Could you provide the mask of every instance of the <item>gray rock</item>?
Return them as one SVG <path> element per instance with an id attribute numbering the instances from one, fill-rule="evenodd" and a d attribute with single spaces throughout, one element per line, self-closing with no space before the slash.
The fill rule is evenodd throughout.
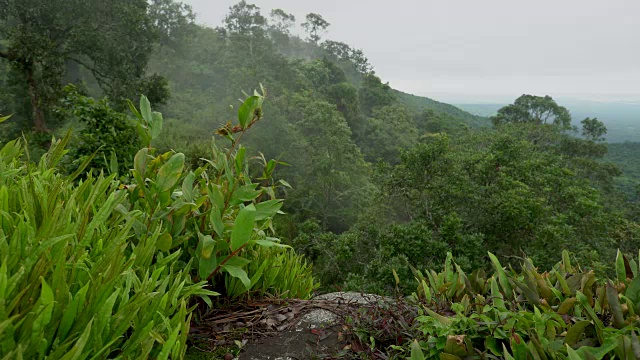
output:
<path id="1" fill-rule="evenodd" d="M 323 309 L 314 309 L 301 316 L 300 320 L 292 327 L 272 337 L 266 338 L 254 343 L 246 344 L 239 358 L 241 360 L 306 360 L 313 359 L 315 355 L 331 353 L 339 350 L 339 345 L 338 333 L 340 329 L 339 316 L 334 312 Z M 312 299 L 325 301 L 334 305 L 338 310 L 342 306 L 346 307 L 357 306 L 364 306 L 381 301 L 390 300 L 376 295 L 351 292 L 340 292 L 321 295 Z"/>

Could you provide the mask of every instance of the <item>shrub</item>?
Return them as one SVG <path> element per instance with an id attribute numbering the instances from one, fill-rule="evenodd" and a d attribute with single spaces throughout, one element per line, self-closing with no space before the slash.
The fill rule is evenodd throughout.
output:
<path id="1" fill-rule="evenodd" d="M 83 359 L 90 355 L 96 357 L 145 358 L 181 358 L 185 352 L 191 311 L 187 302 L 191 295 L 209 296 L 215 293 L 203 290 L 204 282 L 192 283 L 189 271 L 192 263 L 177 263 L 183 251 L 179 249 L 165 254 L 156 252 L 156 243 L 161 234 L 159 226 L 151 227 L 152 236 L 135 240 L 131 229 L 137 222 L 144 221 L 144 213 L 125 211 L 127 192 L 119 189 L 113 176 L 107 177 L 90 175 L 78 185 L 74 184 L 73 177 L 65 177 L 55 170 L 70 139 L 69 133 L 63 139 L 57 140 L 36 166 L 19 160 L 24 149 L 18 140 L 5 144 L 0 153 L 0 358 L 18 358 Z"/>
<path id="2" fill-rule="evenodd" d="M 564 252 L 563 259 L 548 272 L 540 273 L 529 259 L 525 259 L 520 273 L 504 269 L 495 256 L 488 254 L 496 272 L 488 279 L 481 270 L 467 275 L 448 255 L 443 272 L 413 270 L 419 285 L 412 297 L 419 302 L 422 315 L 416 318 L 420 351 L 413 345 L 413 358 L 420 359 L 419 353 L 427 359 L 495 358 L 514 359 L 640 359 L 640 343 L 636 335 L 640 322 L 640 270 L 638 263 L 619 252 L 615 262 L 616 276 L 614 280 L 598 279 L 593 271 L 584 271 L 571 263 L 568 253 Z M 398 348 L 409 353 L 408 346 Z"/>
<path id="3" fill-rule="evenodd" d="M 240 125 L 219 130 L 231 143 L 230 149 L 221 150 L 214 144 L 206 166 L 185 172 L 185 154 L 172 152 L 157 155 L 150 143 L 162 131 L 162 115 L 152 111 L 148 100 L 142 96 L 140 110 L 130 106 L 138 120 L 138 136 L 148 145 L 136 154 L 133 163 L 132 184 L 122 184 L 117 180 L 118 166 L 111 166 L 111 177 L 90 170 L 81 181 L 75 180 L 94 159 L 88 155 L 71 176 L 63 176 L 56 169 L 71 138 L 70 132 L 62 139 L 53 141 L 51 148 L 36 165 L 21 161 L 23 149 L 20 141 L 10 141 L 0 151 L 0 358 L 83 359 L 90 355 L 97 358 L 184 358 L 192 309 L 188 303 L 191 296 L 198 296 L 211 306 L 211 297 L 219 294 L 204 287 L 210 285 L 233 298 L 249 292 L 285 294 L 307 297 L 315 287 L 310 268 L 300 257 L 287 250 L 274 251 L 286 247 L 272 236 L 272 219 L 279 211 L 283 201 L 276 198 L 276 188 L 287 183 L 271 178 L 278 162 L 249 157 L 232 134 L 244 132 L 261 118 L 262 96 L 249 97 L 239 110 Z M 249 160 L 257 160 L 263 167 L 262 175 L 255 184 L 249 174 Z"/>
<path id="4" fill-rule="evenodd" d="M 84 96 L 72 85 L 67 85 L 65 89 L 66 96 L 61 102 L 61 106 L 57 108 L 57 113 L 61 116 L 75 120 L 83 127 L 71 146 L 69 157 L 73 161 L 68 165 L 70 173 L 76 170 L 87 159 L 91 159 L 88 168 L 98 172 L 102 170 L 114 173 L 128 174 L 126 170 L 131 168 L 134 156 L 140 147 L 140 139 L 135 130 L 135 123 L 124 114 L 112 109 L 106 98 L 99 100 Z"/>
<path id="5" fill-rule="evenodd" d="M 275 181 L 272 176 L 278 164 L 276 160 L 267 161 L 262 157 L 248 157 L 246 149 L 238 143 L 245 132 L 262 118 L 263 95 L 255 95 L 248 98 L 238 110 L 238 124 L 234 126 L 229 123 L 217 133 L 231 142 L 228 149 L 220 148 L 214 140 L 210 145 L 210 159 L 201 159 L 205 165 L 186 172 L 185 154 L 172 151 L 156 155 L 154 148 L 145 147 L 135 155 L 132 185 L 126 187 L 130 195 L 126 210 L 145 213 L 147 222 L 137 222 L 134 226 L 137 236 L 143 238 L 153 236 L 152 230 L 158 226 L 161 235 L 156 243 L 158 251 L 169 254 L 177 249 L 184 249 L 182 260 L 186 262 L 194 261 L 193 277 L 211 282 L 214 290 L 233 298 L 252 291 L 281 293 L 287 291 L 305 296 L 313 290 L 311 273 L 300 257 L 283 257 L 277 252 L 254 252 L 258 248 L 287 248 L 274 236 L 273 219 L 282 207 L 282 200 L 276 197 L 277 187 L 289 185 L 281 180 Z M 139 111 L 131 105 L 131 109 L 139 120 L 139 132 L 147 145 L 157 137 L 162 127 L 161 116 L 151 111 L 149 102 L 143 96 Z M 295 275 L 300 283 L 284 282 L 275 287 L 264 277 L 273 275 L 273 268 L 265 268 L 262 263 L 278 263 L 292 269 L 299 268 Z M 249 172 L 250 163 L 255 163 L 262 168 L 262 175 L 254 181 Z"/>

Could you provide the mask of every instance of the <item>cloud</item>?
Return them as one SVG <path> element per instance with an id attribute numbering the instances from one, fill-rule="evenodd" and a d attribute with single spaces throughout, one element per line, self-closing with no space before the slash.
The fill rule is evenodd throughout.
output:
<path id="1" fill-rule="evenodd" d="M 346 42 L 363 50 L 381 77 L 402 90 L 425 95 L 444 92 L 462 94 L 501 94 L 517 96 L 523 92 L 559 94 L 640 94 L 640 48 L 638 44 L 640 29 L 640 0 L 542 0 L 534 1 L 512 0 L 408 0 L 382 1 L 348 0 L 255 0 L 265 15 L 273 8 L 281 8 L 296 15 L 300 23 L 307 12 L 321 13 L 332 25 L 325 37 Z M 199 22 L 218 27 L 234 0 L 186 0 L 198 14 Z"/>

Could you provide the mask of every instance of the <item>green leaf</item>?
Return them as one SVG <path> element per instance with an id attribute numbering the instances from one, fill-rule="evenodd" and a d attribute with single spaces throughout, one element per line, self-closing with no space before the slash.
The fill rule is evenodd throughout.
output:
<path id="1" fill-rule="evenodd" d="M 82 334 L 76 342 L 72 349 L 64 355 L 61 360 L 75 360 L 81 358 L 81 353 L 82 355 L 83 350 L 87 343 L 91 334 L 92 324 L 94 319 L 92 318 L 88 323 L 84 330 L 83 328 Z"/>
<path id="2" fill-rule="evenodd" d="M 268 240 L 253 240 L 252 243 L 254 243 L 263 247 L 268 247 L 266 248 L 273 247 L 286 248 L 290 248 L 290 246 L 283 244 L 280 243 L 276 241 Z"/>
<path id="3" fill-rule="evenodd" d="M 246 149 L 245 147 L 240 147 L 237 152 L 235 158 L 235 166 L 236 172 L 237 174 L 241 174 L 243 172 L 244 168 L 244 161 L 245 157 Z"/>
<path id="4" fill-rule="evenodd" d="M 428 315 L 434 318 L 443 325 L 450 326 L 452 322 L 452 320 L 446 317 L 436 313 L 430 309 L 429 308 L 425 308 L 426 311 Z"/>
<path id="5" fill-rule="evenodd" d="M 570 346 L 573 346 L 579 342 L 586 329 L 592 323 L 588 320 L 584 320 L 578 322 L 571 326 L 567 332 L 566 337 L 565 335 L 564 343 Z"/>
<path id="6" fill-rule="evenodd" d="M 65 310 L 59 327 L 60 335 L 61 340 L 65 340 L 67 335 L 71 329 L 72 325 L 76 320 L 76 315 L 78 312 L 78 310 L 84 308 L 85 301 L 87 292 L 89 288 L 90 283 L 88 282 L 75 294 L 71 303 Z"/>
<path id="7" fill-rule="evenodd" d="M 223 267 L 225 271 L 227 271 L 231 276 L 239 279 L 243 284 L 246 288 L 248 291 L 251 287 L 251 282 L 247 275 L 246 271 L 236 266 L 228 265 L 224 265 Z"/>
<path id="8" fill-rule="evenodd" d="M 606 287 L 606 294 L 609 306 L 609 309 L 611 313 L 614 327 L 620 329 L 625 326 L 624 321 L 624 317 L 616 288 L 610 283 L 612 282 L 607 282 Z"/>
<path id="9" fill-rule="evenodd" d="M 252 121 L 258 114 L 262 105 L 262 98 L 258 96 L 251 96 L 245 100 L 238 110 L 238 118 L 240 125 L 242 129 L 246 129 Z"/>
<path id="10" fill-rule="evenodd" d="M 189 202 L 193 202 L 194 200 L 194 195 L 193 191 L 194 189 L 193 185 L 196 178 L 195 174 L 193 172 L 189 172 L 189 173 L 185 178 L 183 181 L 182 187 L 183 197 L 184 195 L 186 201 Z"/>
<path id="11" fill-rule="evenodd" d="M 112 151 L 111 153 L 109 166 L 111 175 L 112 174 L 117 174 L 119 173 L 119 169 L 117 157 L 115 151 Z"/>
<path id="12" fill-rule="evenodd" d="M 206 236 L 198 233 L 199 240 L 197 248 L 196 247 L 195 255 L 198 261 L 198 274 L 201 279 L 207 279 L 215 269 L 218 264 L 216 256 L 212 256 L 213 254 L 213 249 L 215 249 L 215 242 L 210 236 Z"/>
<path id="13" fill-rule="evenodd" d="M 618 282 L 627 284 L 626 283 L 626 272 L 623 255 L 622 254 L 620 250 L 618 250 L 615 262 L 616 273 Z"/>
<path id="14" fill-rule="evenodd" d="M 504 359 L 509 360 L 516 360 L 509 352 L 506 347 L 504 343 L 502 345 L 503 347 Z"/>
<path id="15" fill-rule="evenodd" d="M 625 292 L 625 296 L 633 302 L 636 307 L 640 305 L 639 300 L 640 302 L 640 277 L 636 277 L 631 282 L 627 288 Z"/>
<path id="16" fill-rule="evenodd" d="M 148 158 L 148 154 L 149 150 L 148 148 L 142 148 L 142 149 L 138 151 L 134 158 L 134 169 L 139 173 L 143 181 L 146 174 Z M 139 184 L 138 185 L 142 186 L 145 184 Z"/>
<path id="17" fill-rule="evenodd" d="M 158 239 L 156 242 L 156 246 L 160 251 L 167 252 L 170 250 L 173 242 L 173 238 L 169 232 L 164 232 Z"/>
<path id="18" fill-rule="evenodd" d="M 612 351 L 618 347 L 618 337 L 608 337 L 600 347 L 594 347 L 584 346 L 575 351 L 578 355 L 582 356 L 588 359 L 589 353 L 594 359 L 600 360 L 604 358 L 608 353 Z"/>
<path id="19" fill-rule="evenodd" d="M 153 120 L 150 124 L 150 133 L 152 140 L 157 138 L 160 134 L 162 130 L 163 126 L 163 118 L 161 113 L 157 112 L 153 112 L 152 115 Z"/>
<path id="20" fill-rule="evenodd" d="M 214 204 L 210 212 L 209 216 L 209 220 L 213 228 L 217 235 L 221 238 L 223 237 L 224 227 L 222 216 L 220 209 L 218 209 L 218 206 Z"/>
<path id="21" fill-rule="evenodd" d="M 582 360 L 580 356 L 568 345 L 566 345 L 566 347 L 568 355 L 568 359 L 571 360 Z"/>
<path id="22" fill-rule="evenodd" d="M 140 112 L 145 122 L 149 125 L 153 122 L 151 107 L 150 103 L 147 97 L 143 95 L 141 95 L 140 104 Z"/>
<path id="23" fill-rule="evenodd" d="M 562 254 L 563 264 L 565 272 L 567 272 L 572 273 L 573 271 L 570 260 L 570 257 L 568 251 L 564 250 L 563 249 Z"/>
<path id="24" fill-rule="evenodd" d="M 240 187 L 233 192 L 230 202 L 231 205 L 237 205 L 246 202 L 255 200 L 261 193 L 261 191 L 255 189 L 257 184 L 251 184 Z"/>
<path id="25" fill-rule="evenodd" d="M 10 119 L 12 115 L 7 115 L 9 116 L 1 117 L 0 118 L 0 123 L 1 123 L 9 119 L 9 117 Z"/>
<path id="26" fill-rule="evenodd" d="M 140 114 L 131 100 L 128 99 L 126 100 L 130 110 L 134 115 L 135 117 L 141 121 L 143 120 L 142 115 Z"/>
<path id="27" fill-rule="evenodd" d="M 255 222 L 256 212 L 256 207 L 252 204 L 240 210 L 235 220 L 231 235 L 231 250 L 235 251 L 246 244 L 250 239 L 253 232 Z"/>
<path id="28" fill-rule="evenodd" d="M 420 345 L 417 340 L 414 340 L 411 345 L 411 360 L 425 360 L 424 354 L 422 350 Z"/>
<path id="29" fill-rule="evenodd" d="M 225 199 L 219 186 L 214 184 L 208 187 L 207 190 L 210 199 L 213 205 L 217 206 L 218 209 L 224 209 L 225 207 Z"/>
<path id="30" fill-rule="evenodd" d="M 177 153 L 172 156 L 160 169 L 157 176 L 156 183 L 159 192 L 163 192 L 171 189 L 175 186 L 179 179 L 182 173 L 184 167 L 185 157 L 183 153 Z"/>
<path id="31" fill-rule="evenodd" d="M 208 259 L 212 257 L 214 248 L 216 243 L 210 235 L 200 235 L 200 240 L 202 243 L 201 249 L 199 253 L 201 259 Z"/>
<path id="32" fill-rule="evenodd" d="M 505 293 L 508 298 L 512 298 L 513 294 L 513 291 L 505 272 L 499 261 L 496 256 L 489 252 L 488 254 L 492 263 L 493 263 L 495 269 L 498 276 L 499 281 Z"/>
<path id="33" fill-rule="evenodd" d="M 141 123 L 137 123 L 136 125 L 136 129 L 138 133 L 138 135 L 142 141 L 142 143 L 149 146 L 152 139 L 147 126 L 146 126 Z"/>
<path id="34" fill-rule="evenodd" d="M 270 200 L 259 203 L 255 205 L 256 209 L 256 216 L 255 220 L 258 221 L 264 220 L 273 217 L 280 210 L 283 205 L 282 200 L 277 199 L 275 200 Z"/>

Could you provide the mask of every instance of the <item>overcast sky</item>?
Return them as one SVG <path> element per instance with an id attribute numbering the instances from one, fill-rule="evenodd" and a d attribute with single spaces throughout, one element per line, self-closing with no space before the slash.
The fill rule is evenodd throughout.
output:
<path id="1" fill-rule="evenodd" d="M 308 12 L 320 13 L 331 25 L 324 38 L 345 42 L 364 51 L 380 77 L 396 89 L 449 102 L 490 102 L 511 100 L 522 93 L 543 94 L 590 99 L 621 99 L 640 100 L 640 0 L 393 0 L 247 0 L 261 7 L 265 17 L 274 7 L 295 14 L 299 24 Z M 233 0 L 182 0 L 192 5 L 198 16 L 198 22 L 213 26 L 220 25 L 230 6 L 238 2 Z"/>

